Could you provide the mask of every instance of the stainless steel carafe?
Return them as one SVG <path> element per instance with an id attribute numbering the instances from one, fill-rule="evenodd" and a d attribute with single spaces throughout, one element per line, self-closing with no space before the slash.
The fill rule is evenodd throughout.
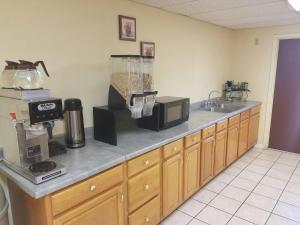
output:
<path id="1" fill-rule="evenodd" d="M 85 146 L 85 138 L 84 125 L 81 100 L 77 99 L 66 99 L 64 103 L 65 107 L 65 124 L 66 132 L 65 130 L 66 140 L 66 144 L 68 148 L 79 148 Z"/>

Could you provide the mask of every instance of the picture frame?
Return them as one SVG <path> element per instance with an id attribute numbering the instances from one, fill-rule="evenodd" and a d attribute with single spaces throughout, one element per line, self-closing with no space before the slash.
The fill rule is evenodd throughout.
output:
<path id="1" fill-rule="evenodd" d="M 140 52 L 141 56 L 146 57 L 153 57 L 154 59 L 155 55 L 155 43 L 153 42 L 141 42 L 140 45 Z"/>
<path id="2" fill-rule="evenodd" d="M 126 16 L 122 15 L 119 15 L 119 40 L 130 41 L 136 42 L 136 18 Z"/>

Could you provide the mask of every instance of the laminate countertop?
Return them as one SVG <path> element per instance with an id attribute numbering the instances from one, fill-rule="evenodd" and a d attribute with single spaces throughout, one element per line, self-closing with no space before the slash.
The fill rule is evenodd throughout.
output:
<path id="1" fill-rule="evenodd" d="M 87 138 L 85 148 L 70 150 L 65 154 L 51 158 L 53 160 L 62 164 L 66 167 L 67 174 L 38 185 L 34 184 L 9 168 L 2 162 L 0 164 L 0 172 L 16 183 L 20 188 L 32 197 L 38 199 L 76 183 L 81 181 L 124 162 L 138 156 L 160 147 L 171 142 L 198 131 L 225 119 L 240 113 L 260 104 L 260 102 L 249 101 L 237 103 L 244 107 L 231 113 L 222 113 L 202 111 L 194 104 L 192 112 L 191 110 L 189 121 L 175 127 L 164 130 L 159 132 L 142 129 L 138 129 L 128 132 L 118 133 L 118 146 L 114 146 L 97 141 L 90 137 Z"/>

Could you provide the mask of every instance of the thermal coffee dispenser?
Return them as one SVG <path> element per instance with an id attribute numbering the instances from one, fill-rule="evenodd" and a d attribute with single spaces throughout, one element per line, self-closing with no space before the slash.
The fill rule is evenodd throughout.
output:
<path id="1" fill-rule="evenodd" d="M 108 106 L 98 107 L 94 107 L 94 133 L 95 139 L 104 142 L 117 145 L 117 134 L 120 130 L 129 129 L 133 126 L 136 126 L 136 120 L 145 117 L 151 116 L 155 102 L 157 92 L 154 88 L 153 75 L 153 57 L 145 57 L 138 55 L 111 55 L 111 62 L 112 66 L 111 83 L 109 89 Z"/>

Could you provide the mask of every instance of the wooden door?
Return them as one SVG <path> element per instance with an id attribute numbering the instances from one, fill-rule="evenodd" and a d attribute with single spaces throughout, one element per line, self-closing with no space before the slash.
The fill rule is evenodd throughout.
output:
<path id="1" fill-rule="evenodd" d="M 238 156 L 240 156 L 244 154 L 248 149 L 248 142 L 249 124 L 249 119 L 246 119 L 240 123 L 239 139 L 238 152 Z"/>
<path id="2" fill-rule="evenodd" d="M 227 155 L 226 164 L 228 165 L 230 164 L 237 159 L 238 155 L 238 147 L 239 129 L 239 125 L 237 124 L 233 126 L 228 128 L 228 132 L 227 147 Z"/>
<path id="3" fill-rule="evenodd" d="M 272 115 L 270 134 L 269 145 L 270 148 L 278 149 L 291 152 L 300 153 L 300 119 L 299 121 L 300 109 L 299 99 L 300 97 L 300 52 L 300 39 L 288 39 L 286 40 L 280 40 L 279 47 L 276 77 L 274 95 Z M 255 138 L 253 136 L 252 146 Z"/>
<path id="4" fill-rule="evenodd" d="M 215 136 L 212 136 L 212 137 L 202 140 L 201 159 L 201 185 L 204 185 L 210 181 L 214 176 L 214 156 L 215 140 Z"/>
<path id="5" fill-rule="evenodd" d="M 259 125 L 260 115 L 258 114 L 255 115 L 250 117 L 249 123 L 249 127 L 248 144 L 248 149 L 252 148 L 253 147 L 257 144 L 258 138 Z"/>
<path id="6" fill-rule="evenodd" d="M 182 203 L 183 199 L 183 158 L 182 154 L 178 154 L 170 158 L 163 163 L 163 217 L 167 216 L 172 212 Z"/>
<path id="7" fill-rule="evenodd" d="M 105 225 L 124 225 L 124 208 L 123 191 L 123 187 L 120 185 L 88 201 L 84 203 L 79 206 L 72 209 L 54 219 L 54 225 L 100 225 L 98 224 Z"/>
<path id="8" fill-rule="evenodd" d="M 222 171 L 226 166 L 226 161 L 227 143 L 227 129 L 216 134 L 215 154 L 214 159 L 214 175 L 216 175 Z"/>
<path id="9" fill-rule="evenodd" d="M 185 150 L 184 155 L 184 199 L 188 198 L 197 191 L 199 187 L 200 171 L 200 148 L 201 150 L 200 144 L 197 144 Z"/>

